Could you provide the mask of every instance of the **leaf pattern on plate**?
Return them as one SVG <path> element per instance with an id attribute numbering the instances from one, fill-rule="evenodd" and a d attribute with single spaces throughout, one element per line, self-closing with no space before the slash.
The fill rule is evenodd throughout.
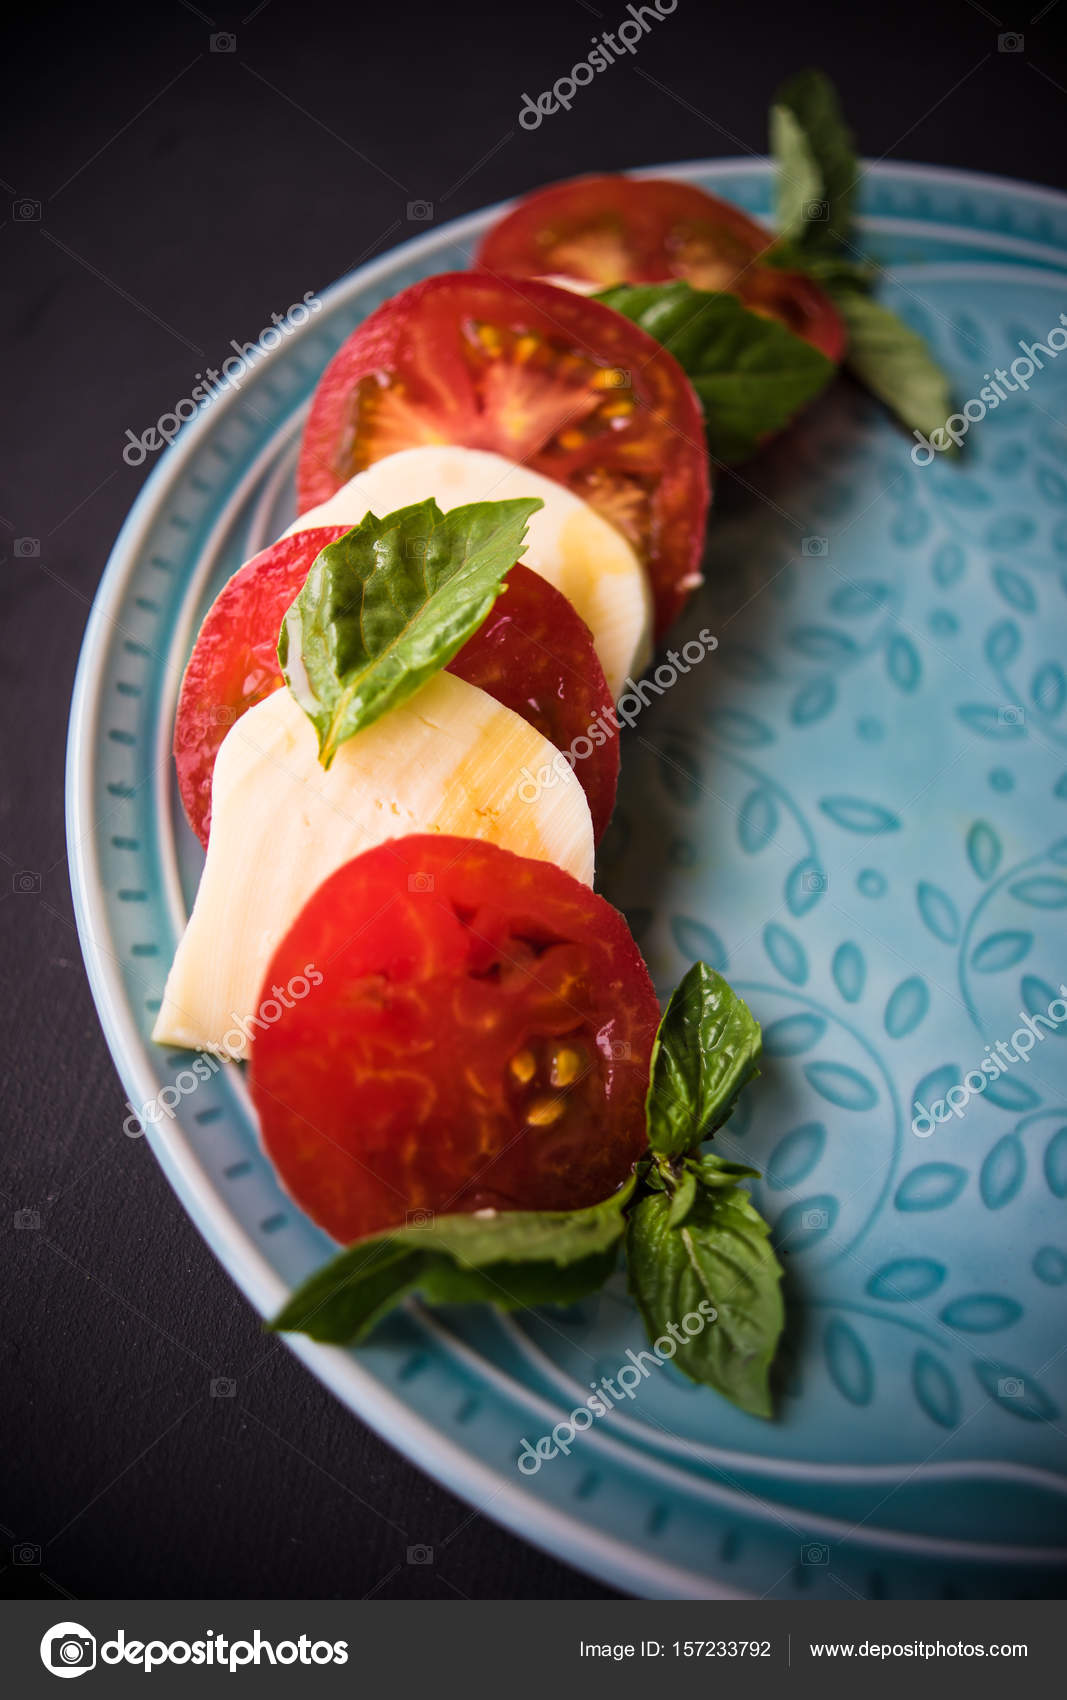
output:
<path id="1" fill-rule="evenodd" d="M 929 1211 L 943 1209 L 955 1202 L 966 1186 L 968 1172 L 957 1164 L 942 1162 L 934 1162 L 919 1166 L 905 1176 L 896 1191 L 895 1203 L 898 1210 L 909 1212 Z"/>
<path id="2" fill-rule="evenodd" d="M 917 899 L 920 916 L 930 932 L 944 943 L 951 945 L 957 943 L 960 935 L 960 921 L 958 911 L 952 899 L 942 888 L 927 880 L 919 880 L 917 887 Z"/>
<path id="3" fill-rule="evenodd" d="M 819 808 L 837 825 L 849 831 L 869 836 L 898 831 L 901 823 L 897 816 L 880 804 L 849 796 L 833 796 L 820 799 Z"/>
<path id="4" fill-rule="evenodd" d="M 862 995 L 866 978 L 866 966 L 864 956 L 858 945 L 851 941 L 845 941 L 835 952 L 832 964 L 832 972 L 835 983 L 842 997 L 850 1003 L 857 1003 Z"/>
<path id="5" fill-rule="evenodd" d="M 967 836 L 967 855 L 973 869 L 980 879 L 988 882 L 996 872 L 1002 856 L 1002 848 L 1000 839 L 994 828 L 983 819 L 974 822 Z"/>
<path id="6" fill-rule="evenodd" d="M 852 1405 L 862 1406 L 869 1404 L 874 1394 L 875 1384 L 874 1366 L 868 1350 L 854 1329 L 841 1319 L 835 1318 L 827 1325 L 823 1338 L 824 1351 L 830 1376 L 838 1390 Z"/>
<path id="7" fill-rule="evenodd" d="M 887 1034 L 893 1039 L 901 1039 L 910 1034 L 923 1020 L 929 1009 L 930 997 L 926 984 L 919 976 L 915 975 L 903 981 L 892 992 L 885 1008 L 884 1023 Z"/>

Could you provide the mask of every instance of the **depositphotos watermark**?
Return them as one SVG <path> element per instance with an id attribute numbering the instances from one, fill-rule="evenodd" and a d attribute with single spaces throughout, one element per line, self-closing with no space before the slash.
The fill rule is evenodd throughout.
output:
<path id="1" fill-rule="evenodd" d="M 166 1663 L 226 1669 L 231 1674 L 247 1666 L 342 1665 L 348 1662 L 349 1650 L 347 1641 L 312 1640 L 306 1633 L 293 1640 L 267 1640 L 257 1627 L 250 1639 L 237 1639 L 209 1630 L 196 1639 L 172 1641 L 129 1639 L 121 1627 L 113 1638 L 99 1643 L 93 1633 L 77 1622 L 67 1621 L 53 1625 L 40 1640 L 40 1657 L 47 1670 L 59 1678 L 73 1679 L 101 1665 L 113 1666 L 127 1664 L 148 1674 Z"/>
<path id="2" fill-rule="evenodd" d="M 673 1359 L 679 1347 L 698 1337 L 707 1325 L 717 1319 L 718 1312 L 709 1300 L 700 1300 L 695 1311 L 686 1314 L 680 1323 L 668 1323 L 666 1332 L 654 1341 L 651 1349 L 637 1352 L 627 1349 L 627 1362 L 612 1375 L 590 1384 L 593 1392 L 583 1405 L 576 1407 L 568 1418 L 532 1444 L 524 1436 L 516 1467 L 525 1475 L 537 1474 L 545 1460 L 564 1454 L 568 1456 L 578 1433 L 590 1428 L 595 1420 L 607 1415 L 624 1397 L 633 1400 L 639 1387 L 654 1369 Z"/>
<path id="3" fill-rule="evenodd" d="M 643 709 L 649 705 L 649 699 L 663 696 L 677 681 L 680 674 L 686 674 L 718 646 L 718 640 L 704 627 L 696 637 L 683 645 L 681 651 L 671 650 L 650 676 L 636 683 L 631 676 L 626 679 L 624 689 L 613 709 L 598 717 L 587 726 L 586 732 L 575 737 L 565 751 L 557 751 L 550 762 L 542 765 L 535 774 L 527 766 L 522 768 L 517 794 L 521 802 L 533 804 L 544 791 L 553 787 L 573 771 L 578 762 L 586 759 L 623 725 L 632 729 Z"/>
<path id="4" fill-rule="evenodd" d="M 129 1138 L 140 1138 L 148 1126 L 158 1125 L 165 1117 L 173 1121 L 178 1103 L 219 1072 L 226 1055 L 239 1053 L 252 1037 L 252 1032 L 268 1028 L 280 1019 L 284 1009 L 290 1009 L 309 995 L 310 991 L 323 983 L 323 974 L 311 963 L 305 965 L 303 973 L 292 977 L 284 988 L 272 984 L 271 996 L 263 1000 L 253 1016 L 243 1016 L 230 1012 L 234 1024 L 223 1036 L 218 1048 L 221 1055 L 199 1052 L 188 1068 L 177 1073 L 173 1084 L 163 1087 L 157 1095 L 137 1108 L 127 1099 L 126 1106 L 129 1112 L 123 1123 L 123 1130 Z"/>
<path id="5" fill-rule="evenodd" d="M 547 116 L 563 108 L 569 110 L 578 89 L 591 83 L 595 75 L 607 70 L 624 52 L 633 55 L 643 36 L 651 31 L 652 25 L 669 17 L 677 8 L 678 0 L 652 0 L 651 4 L 628 4 L 626 17 L 617 25 L 615 31 L 591 37 L 593 48 L 588 57 L 573 66 L 569 74 L 561 77 L 535 99 L 524 93 L 519 114 L 519 124 L 528 131 L 536 130 Z"/>
<path id="6" fill-rule="evenodd" d="M 971 1098 L 985 1091 L 989 1084 L 1005 1073 L 1012 1064 L 1022 1061 L 1028 1063 L 1036 1043 L 1044 1040 L 1047 1031 L 1055 1031 L 1067 1018 L 1067 985 L 1061 983 L 1058 997 L 1052 999 L 1044 1015 L 1018 1011 L 1021 1024 L 1012 1034 L 1009 1042 L 1001 1040 L 985 1047 L 986 1053 L 978 1068 L 967 1073 L 959 1084 L 951 1087 L 943 1098 L 937 1100 L 928 1108 L 917 1099 L 912 1102 L 916 1113 L 911 1124 L 912 1132 L 919 1138 L 931 1137 L 936 1125 L 946 1123 L 952 1114 L 961 1120 Z"/>
<path id="7" fill-rule="evenodd" d="M 959 448 L 971 425 L 979 423 L 1012 393 L 1027 392 L 1036 370 L 1044 370 L 1043 354 L 1053 361 L 1067 346 L 1067 314 L 1061 313 L 1058 322 L 1046 335 L 1045 341 L 1028 344 L 1021 338 L 1018 345 L 1022 352 L 1011 364 L 1010 369 L 997 368 L 983 375 L 986 381 L 978 396 L 967 401 L 961 411 L 951 415 L 943 427 L 936 428 L 927 438 L 918 428 L 913 433 L 917 440 L 910 452 L 915 465 L 925 467 L 931 463 L 937 452 L 944 452 L 952 446 Z"/>
<path id="8" fill-rule="evenodd" d="M 235 352 L 224 360 L 220 368 L 209 368 L 206 373 L 198 373 L 189 396 L 178 401 L 170 412 L 165 413 L 138 437 L 129 427 L 126 434 L 128 441 L 122 452 L 124 461 L 132 467 L 142 465 L 148 455 L 171 443 L 183 424 L 209 405 L 224 389 L 238 389 L 257 358 L 262 358 L 281 345 L 282 339 L 308 323 L 310 316 L 322 309 L 322 301 L 309 289 L 302 298 L 302 302 L 291 305 L 284 315 L 271 313 L 272 325 L 264 328 L 254 342 L 240 343 L 231 338 L 231 346 Z"/>

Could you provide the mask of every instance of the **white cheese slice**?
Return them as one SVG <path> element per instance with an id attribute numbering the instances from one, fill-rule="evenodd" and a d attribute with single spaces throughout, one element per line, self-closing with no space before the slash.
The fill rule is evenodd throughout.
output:
<path id="1" fill-rule="evenodd" d="M 271 955 L 322 880 L 355 856 L 391 838 L 424 831 L 485 839 L 527 857 L 554 862 L 588 885 L 593 878 L 593 833 L 585 792 L 565 763 L 542 790 L 528 780 L 556 758 L 557 750 L 523 719 L 478 688 L 442 671 L 411 698 L 344 742 L 327 771 L 318 763 L 316 731 L 287 688 L 280 689 L 247 712 L 228 732 L 218 754 L 213 778 L 211 835 L 195 905 L 171 968 L 152 1037 L 161 1043 L 245 1057 Z"/>
<path id="2" fill-rule="evenodd" d="M 627 539 L 582 499 L 557 482 L 494 453 L 451 445 L 408 448 L 379 460 L 353 478 L 325 502 L 303 513 L 285 535 L 322 525 L 357 524 L 369 510 L 381 516 L 431 496 L 443 510 L 476 502 L 538 496 L 545 504 L 530 520 L 523 561 L 566 595 L 589 628 L 611 692 L 617 701 L 629 676 L 639 677 L 651 656 L 652 602 L 646 574 Z"/>

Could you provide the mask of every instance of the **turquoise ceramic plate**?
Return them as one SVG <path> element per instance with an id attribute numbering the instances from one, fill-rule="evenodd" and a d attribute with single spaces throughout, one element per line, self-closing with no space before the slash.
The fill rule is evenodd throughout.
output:
<path id="1" fill-rule="evenodd" d="M 965 459 L 920 467 L 878 408 L 845 384 L 739 480 L 722 480 L 711 535 L 709 585 L 684 616 L 678 639 L 710 626 L 719 649 L 650 705 L 627 738 L 618 813 L 603 851 L 601 886 L 630 916 L 664 995 L 696 954 L 726 970 L 766 1028 L 766 1073 L 721 1143 L 766 1171 L 758 1192 L 787 1262 L 791 1323 L 779 1421 L 762 1424 L 660 1368 L 635 1398 L 530 1478 L 516 1469 L 520 1445 L 557 1425 L 642 1337 L 620 1282 L 578 1310 L 502 1320 L 482 1311 L 401 1312 L 358 1354 L 291 1342 L 313 1373 L 422 1467 L 520 1534 L 631 1593 L 679 1596 L 1013 1594 L 1058 1591 L 1067 1561 L 1067 1023 L 1049 1025 L 1024 1059 L 1019 1010 L 1046 1014 L 1067 974 L 1067 354 L 1039 354 L 1031 380 L 971 426 Z M 198 619 L 226 577 L 292 518 L 294 455 L 307 398 L 330 353 L 378 302 L 419 278 L 463 263 L 491 212 L 424 235 L 334 287 L 313 320 L 186 429 L 149 479 L 116 545 L 89 623 L 72 712 L 68 783 L 71 863 L 82 943 L 102 1023 L 132 1105 L 148 1101 L 189 1062 L 155 1049 L 147 1034 L 201 862 L 178 805 L 168 752 L 176 688 Z M 965 400 L 1059 324 L 1067 303 L 1067 199 L 1000 181 L 911 167 L 873 167 L 863 185 L 868 244 L 892 270 L 886 297 L 931 340 Z M 200 1082 L 150 1141 L 200 1231 L 256 1307 L 266 1315 L 331 1249 L 282 1193 L 261 1153 L 240 1074 Z M 686 165 L 676 172 L 767 216 L 771 176 L 763 163 Z M 1000 1042 L 1017 1058 L 922 1138 L 912 1131 L 913 1100 L 939 1104 Z"/>

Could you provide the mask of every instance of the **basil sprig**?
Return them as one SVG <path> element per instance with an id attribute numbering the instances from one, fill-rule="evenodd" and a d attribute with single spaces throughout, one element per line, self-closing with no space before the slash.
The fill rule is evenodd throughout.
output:
<path id="1" fill-rule="evenodd" d="M 740 1184 L 758 1172 L 700 1151 L 700 1142 L 730 1114 L 740 1088 L 755 1075 L 760 1049 L 759 1025 L 723 979 L 700 961 L 688 971 L 671 999 L 655 1040 L 648 1100 L 649 1145 L 634 1174 L 616 1194 L 592 1207 L 573 1211 L 484 1213 L 438 1217 L 361 1240 L 342 1251 L 295 1292 L 271 1325 L 276 1330 L 297 1330 L 335 1345 L 357 1343 L 392 1307 L 414 1293 L 430 1303 L 487 1302 L 503 1309 L 570 1303 L 602 1286 L 624 1249 L 630 1288 L 652 1341 L 668 1333 L 678 1346 L 673 1360 L 684 1373 L 757 1416 L 772 1414 L 768 1376 L 783 1324 L 779 1266 L 770 1245 L 767 1227 Z M 692 1338 L 681 1325 L 693 1313 L 706 1324 Z"/>
<path id="2" fill-rule="evenodd" d="M 611 1198 L 590 1208 L 566 1212 L 511 1212 L 430 1217 L 425 1225 L 414 1224 L 356 1241 L 297 1289 L 272 1324 L 273 1329 L 301 1331 L 324 1342 L 353 1343 L 363 1338 L 384 1313 L 415 1292 L 431 1303 L 486 1301 L 506 1310 L 547 1303 L 568 1304 L 601 1286 L 614 1267 L 636 1178 L 632 1179 Z"/>
<path id="3" fill-rule="evenodd" d="M 853 213 L 854 193 L 863 172 L 831 81 L 821 71 L 807 70 L 789 80 L 776 95 L 770 117 L 771 148 L 777 164 L 776 203 L 782 238 L 763 258 L 769 263 L 806 272 L 827 292 L 846 324 L 849 340 L 845 363 L 847 369 L 882 401 L 907 429 L 928 435 L 942 426 L 953 410 L 950 381 L 921 337 L 888 308 L 870 297 L 878 270 L 861 254 Z"/>
<path id="4" fill-rule="evenodd" d="M 801 409 L 827 386 L 837 369 L 825 355 L 772 318 L 748 310 L 733 294 L 697 290 L 682 280 L 666 284 L 616 285 L 596 297 L 639 325 L 672 353 L 688 376 L 703 407 L 708 448 L 714 460 L 733 465 L 751 457 L 764 439 L 782 430 Z"/>
<path id="5" fill-rule="evenodd" d="M 289 688 L 316 728 L 321 765 L 328 768 L 342 743 L 390 709 L 404 702 L 448 662 L 485 620 L 509 570 L 522 552 L 528 518 L 544 504 L 537 498 L 470 504 L 443 513 L 432 498 L 380 518 L 369 512 L 358 525 L 321 551 L 282 625 L 277 655 Z"/>

